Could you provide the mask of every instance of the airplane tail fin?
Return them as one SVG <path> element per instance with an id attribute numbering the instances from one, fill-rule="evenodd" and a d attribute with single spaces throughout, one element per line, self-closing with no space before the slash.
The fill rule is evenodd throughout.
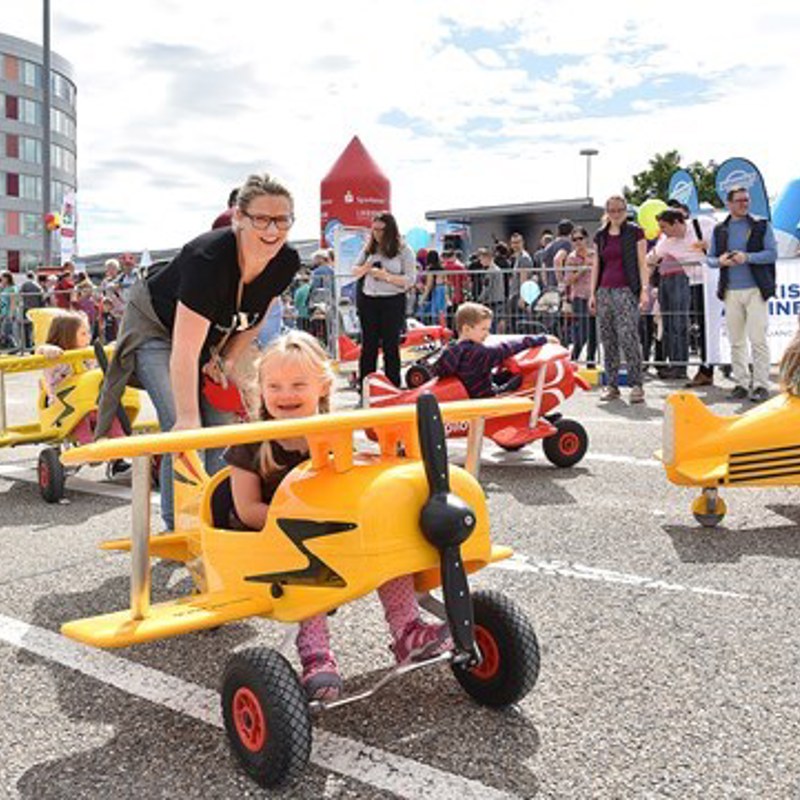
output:
<path id="1" fill-rule="evenodd" d="M 714 435 L 731 422 L 729 418 L 715 414 L 693 392 L 677 392 L 668 396 L 665 406 L 662 434 L 662 445 L 661 458 L 666 466 L 673 466 L 685 457 L 687 447 L 697 450 L 698 441 Z"/>

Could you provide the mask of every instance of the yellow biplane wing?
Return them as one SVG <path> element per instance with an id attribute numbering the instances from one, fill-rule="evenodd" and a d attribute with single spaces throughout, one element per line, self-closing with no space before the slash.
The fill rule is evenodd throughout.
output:
<path id="1" fill-rule="evenodd" d="M 397 455 L 397 445 L 402 444 L 407 455 L 419 458 L 419 447 L 416 432 L 416 406 L 401 405 L 389 408 L 347 411 L 293 420 L 274 420 L 122 438 L 105 440 L 69 450 L 61 456 L 64 464 L 76 464 L 142 456 L 230 446 L 268 440 L 305 437 L 309 444 L 313 468 L 318 468 L 328 463 L 329 455 L 333 454 L 334 468 L 341 472 L 352 465 L 352 434 L 359 430 L 374 430 L 383 454 Z M 459 401 L 440 405 L 444 422 L 475 421 L 491 417 L 504 416 L 533 411 L 533 402 L 525 398 L 501 398 L 495 399 Z"/>
<path id="2" fill-rule="evenodd" d="M 224 592 L 216 592 L 189 596 L 172 601 L 150 605 L 143 619 L 133 619 L 130 610 L 121 611 L 65 623 L 61 629 L 62 633 L 71 638 L 93 646 L 106 648 L 123 647 L 219 626 L 223 624 L 269 613 L 273 605 L 268 595 L 256 597 Z"/>
<path id="3" fill-rule="evenodd" d="M 43 355 L 36 354 L 13 356 L 0 356 L 0 373 L 12 374 L 38 370 L 62 364 L 75 364 L 83 361 L 95 359 L 95 350 L 91 347 L 65 351 L 56 358 L 49 358 Z M 104 348 L 108 358 L 113 354 L 114 346 L 110 344 Z"/>

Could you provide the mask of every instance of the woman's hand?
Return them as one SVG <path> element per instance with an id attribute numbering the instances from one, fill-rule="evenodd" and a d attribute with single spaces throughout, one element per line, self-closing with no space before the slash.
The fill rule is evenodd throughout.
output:
<path id="1" fill-rule="evenodd" d="M 643 287 L 640 291 L 639 304 L 639 309 L 642 313 L 646 310 L 649 303 L 649 296 L 647 287 Z"/>
<path id="2" fill-rule="evenodd" d="M 596 298 L 594 293 L 592 293 L 589 298 L 588 305 L 589 310 L 592 314 L 596 312 Z"/>
<path id="3" fill-rule="evenodd" d="M 210 378 L 210 379 L 224 388 L 228 388 L 228 381 L 226 373 L 226 366 L 219 357 L 215 355 L 202 367 L 202 373 Z"/>
<path id="4" fill-rule="evenodd" d="M 198 429 L 202 427 L 199 417 L 191 418 L 193 417 L 178 417 L 170 430 L 172 432 L 177 431 Z"/>

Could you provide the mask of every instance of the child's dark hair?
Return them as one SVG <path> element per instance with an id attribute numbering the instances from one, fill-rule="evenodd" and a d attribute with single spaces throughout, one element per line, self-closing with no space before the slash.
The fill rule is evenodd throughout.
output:
<path id="1" fill-rule="evenodd" d="M 78 332 L 82 326 L 88 326 L 88 319 L 84 313 L 64 310 L 52 318 L 48 330 L 46 344 L 58 346 L 63 350 L 77 349 L 77 338 Z"/>

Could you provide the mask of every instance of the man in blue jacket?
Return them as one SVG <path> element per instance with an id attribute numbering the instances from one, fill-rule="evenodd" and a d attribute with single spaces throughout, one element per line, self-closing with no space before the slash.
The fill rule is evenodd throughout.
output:
<path id="1" fill-rule="evenodd" d="M 768 220 L 755 218 L 749 214 L 749 194 L 747 189 L 739 187 L 730 190 L 727 195 L 728 217 L 714 228 L 708 259 L 708 266 L 719 270 L 718 295 L 725 305 L 726 325 L 730 342 L 734 387 L 729 398 L 737 400 L 745 399 L 749 395 L 752 402 L 762 402 L 769 397 L 769 350 L 767 341 L 768 301 L 775 293 L 776 284 L 775 267 L 777 256 L 776 242 L 773 230 Z M 748 338 L 752 354 L 753 371 L 751 392 L 747 350 Z"/>

